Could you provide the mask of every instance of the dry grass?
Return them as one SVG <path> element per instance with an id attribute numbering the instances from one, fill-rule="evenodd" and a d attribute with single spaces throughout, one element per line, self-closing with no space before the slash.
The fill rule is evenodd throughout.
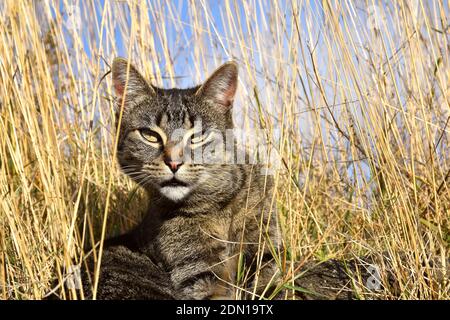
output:
<path id="1" fill-rule="evenodd" d="M 0 297 L 4 299 L 39 299 L 47 292 L 56 273 L 61 281 L 65 265 L 78 264 L 84 260 L 82 247 L 97 242 L 102 238 L 128 229 L 138 221 L 143 211 L 144 195 L 119 171 L 113 156 L 115 138 L 110 76 L 104 77 L 114 56 L 128 56 L 154 84 L 168 87 L 195 85 L 223 61 L 233 58 L 240 64 L 240 86 L 235 109 L 237 124 L 244 129 L 260 125 L 269 133 L 282 159 L 277 181 L 276 201 L 282 221 L 284 240 L 290 257 L 285 264 L 288 279 L 294 265 L 289 260 L 340 259 L 384 252 L 390 256 L 403 299 L 450 299 L 449 282 L 438 285 L 428 280 L 436 276 L 429 261 L 436 258 L 445 264 L 450 249 L 450 158 L 448 154 L 450 125 L 449 1 L 320 1 L 280 4 L 276 1 L 220 2 L 220 9 L 213 8 L 213 2 L 202 0 L 167 4 L 163 1 L 109 1 L 102 7 L 98 1 L 83 1 L 81 29 L 67 24 L 63 14 L 72 4 L 68 1 L 8 1 L 0 3 Z M 355 289 L 365 298 L 365 280 L 355 275 Z M 376 292 L 380 297 L 391 298 L 392 293 L 387 289 Z"/>

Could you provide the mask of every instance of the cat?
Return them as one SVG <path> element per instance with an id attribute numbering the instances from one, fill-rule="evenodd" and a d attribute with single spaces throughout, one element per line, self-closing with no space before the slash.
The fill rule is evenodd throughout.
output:
<path id="1" fill-rule="evenodd" d="M 282 243 L 275 210 L 272 203 L 273 187 L 272 176 L 261 174 L 258 165 L 235 163 L 238 145 L 233 141 L 231 150 L 221 148 L 228 130 L 233 129 L 232 107 L 238 84 L 238 65 L 234 62 L 227 62 L 221 66 L 201 85 L 186 89 L 162 89 L 148 83 L 135 67 L 122 58 L 116 58 L 111 66 L 115 99 L 118 136 L 117 157 L 121 170 L 148 192 L 149 198 L 148 211 L 142 222 L 130 232 L 105 241 L 106 264 L 102 267 L 97 298 L 107 298 L 114 290 L 105 289 L 107 277 L 113 286 L 120 286 L 119 274 L 134 268 L 107 265 L 112 262 L 126 265 L 135 253 L 141 263 L 152 265 L 139 269 L 139 277 L 145 280 L 145 268 L 168 276 L 158 283 L 168 282 L 171 299 L 232 299 L 236 297 L 235 284 L 239 281 L 247 289 L 241 297 L 249 296 L 253 291 L 259 296 L 273 281 L 278 268 L 274 256 Z M 247 274 L 237 276 L 237 269 L 247 270 Z M 127 298 L 149 298 L 138 293 Z M 119 251 L 120 259 L 110 258 Z M 198 162 L 195 152 L 203 156 Z M 117 273 L 106 275 L 106 270 Z"/>

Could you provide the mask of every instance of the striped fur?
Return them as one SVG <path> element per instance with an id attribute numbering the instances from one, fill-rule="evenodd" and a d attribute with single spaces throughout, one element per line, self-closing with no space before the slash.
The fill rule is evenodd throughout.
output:
<path id="1" fill-rule="evenodd" d="M 193 130 L 196 122 L 201 121 L 203 130 L 213 130 L 215 134 L 225 136 L 225 130 L 233 128 L 231 108 L 237 85 L 237 66 L 233 63 L 227 63 L 217 70 L 202 86 L 186 89 L 161 89 L 148 84 L 135 68 L 122 59 L 115 59 L 113 66 L 113 79 L 117 97 L 117 110 L 123 109 L 118 148 L 118 161 L 124 172 L 144 188 L 150 196 L 148 213 L 140 225 L 125 236 L 109 241 L 115 245 L 124 245 L 132 250 L 142 252 L 168 274 L 177 297 L 183 299 L 201 299 L 234 298 L 233 284 L 237 283 L 236 274 L 239 252 L 243 252 L 245 262 L 252 274 L 256 272 L 257 253 L 263 242 L 266 246 L 261 255 L 263 268 L 259 272 L 259 284 L 262 289 L 276 271 L 270 248 L 279 246 L 280 238 L 275 216 L 271 207 L 272 182 L 270 177 L 261 175 L 256 166 L 219 163 L 211 164 L 184 162 L 174 174 L 167 163 L 180 160 L 190 147 L 183 144 L 184 136 L 173 136 L 177 129 Z M 165 186 L 165 182 L 175 177 L 183 185 Z M 152 129 L 149 140 L 143 139 L 143 128 Z M 198 148 L 206 148 L 215 142 L 209 142 Z M 249 287 L 253 278 L 250 273 L 248 281 Z"/>

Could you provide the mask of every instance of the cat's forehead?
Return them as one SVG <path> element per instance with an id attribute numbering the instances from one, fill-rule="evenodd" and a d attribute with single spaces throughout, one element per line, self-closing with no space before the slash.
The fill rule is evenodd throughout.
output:
<path id="1" fill-rule="evenodd" d="M 211 112 L 210 108 L 195 97 L 195 88 L 191 89 L 157 89 L 155 96 L 149 97 L 133 109 L 129 114 L 129 119 L 133 126 L 144 127 L 149 127 L 156 126 L 168 133 L 178 129 L 191 129 L 195 124 L 200 122 L 202 126 L 208 127 L 216 127 L 221 120 Z"/>
<path id="2" fill-rule="evenodd" d="M 186 101 L 180 97 L 171 97 L 161 105 L 154 119 L 155 124 L 163 130 L 168 131 L 173 131 L 181 128 L 188 129 L 192 127 L 195 121 L 198 121 L 198 116 L 194 113 L 192 108 L 189 108 L 189 103 L 186 103 Z"/>
<path id="3" fill-rule="evenodd" d="M 182 128 L 188 129 L 192 127 L 195 121 L 198 121 L 200 116 L 196 111 L 195 103 L 192 102 L 192 97 L 193 93 L 189 90 L 171 89 L 158 91 L 154 100 L 158 105 L 157 112 L 154 119 L 156 125 L 158 125 L 162 130 L 171 131 Z"/>

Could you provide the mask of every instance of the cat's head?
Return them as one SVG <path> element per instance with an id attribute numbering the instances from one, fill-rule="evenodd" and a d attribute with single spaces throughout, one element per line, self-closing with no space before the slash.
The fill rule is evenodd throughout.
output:
<path id="1" fill-rule="evenodd" d="M 118 146 L 118 157 L 119 163 L 124 172 L 147 189 L 155 190 L 168 199 L 175 202 L 181 202 L 196 191 L 216 193 L 223 192 L 232 178 L 232 167 L 224 165 L 222 161 L 210 161 L 204 158 L 204 152 L 224 142 L 226 130 L 233 128 L 232 115 L 232 105 L 237 86 L 238 72 L 237 65 L 233 62 L 226 63 L 216 70 L 202 85 L 187 89 L 165 89 L 157 88 L 147 82 L 137 70 L 126 59 L 116 58 L 113 63 L 112 69 L 113 83 L 116 96 L 117 120 L 121 119 Z"/>

